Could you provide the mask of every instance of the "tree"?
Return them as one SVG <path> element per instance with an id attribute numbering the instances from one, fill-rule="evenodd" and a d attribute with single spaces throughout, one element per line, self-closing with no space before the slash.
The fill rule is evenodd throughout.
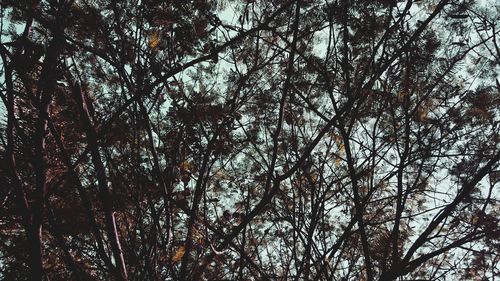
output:
<path id="1" fill-rule="evenodd" d="M 243 0 L 138 1 L 88 0 L 19 1 L 1 0 L 2 18 L 0 45 L 2 114 L 0 183 L 1 209 L 0 277 L 11 280 L 488 280 L 499 274 L 498 238 L 500 85 L 497 75 L 500 57 L 498 45 L 498 11 L 488 8 L 488 1 L 446 0 L 397 1 Z"/>

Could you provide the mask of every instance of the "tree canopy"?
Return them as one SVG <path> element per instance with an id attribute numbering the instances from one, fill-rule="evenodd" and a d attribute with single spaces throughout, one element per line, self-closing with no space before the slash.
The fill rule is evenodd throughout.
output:
<path id="1" fill-rule="evenodd" d="M 1 0 L 0 43 L 0 187 L 0 280 L 492 280 L 500 274 L 499 212 L 500 152 L 499 11 L 494 1 L 450 0 L 89 0 Z"/>

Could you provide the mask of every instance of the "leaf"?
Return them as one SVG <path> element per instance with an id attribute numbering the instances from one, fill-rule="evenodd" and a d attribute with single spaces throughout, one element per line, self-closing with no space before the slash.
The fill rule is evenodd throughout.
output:
<path id="1" fill-rule="evenodd" d="M 335 160 L 335 164 L 336 168 L 339 168 L 341 164 L 341 160 L 343 160 L 339 157 L 336 157 Z"/>
<path id="2" fill-rule="evenodd" d="M 175 263 L 179 262 L 183 257 L 185 253 L 185 248 L 186 247 L 182 246 L 178 248 L 175 254 L 172 258 L 172 262 Z"/>
<path id="3" fill-rule="evenodd" d="M 339 143 L 338 146 L 340 152 L 345 152 L 345 145 L 343 143 Z"/>
<path id="4" fill-rule="evenodd" d="M 180 167 L 181 171 L 190 171 L 192 167 L 192 166 L 188 161 L 184 161 L 179 164 L 179 169 Z"/>
<path id="5" fill-rule="evenodd" d="M 423 106 L 419 106 L 417 110 L 417 120 L 421 122 L 426 121 L 429 110 L 428 108 Z"/>
<path id="6" fill-rule="evenodd" d="M 312 184 L 316 184 L 318 180 L 318 174 L 314 174 L 310 176 L 310 180 Z"/>
<path id="7" fill-rule="evenodd" d="M 201 230 L 194 226 L 193 227 L 193 231 L 192 238 L 195 242 L 199 244 L 203 244 L 204 242 L 204 234 Z"/>
<path id="8" fill-rule="evenodd" d="M 404 102 L 405 98 L 410 94 L 405 90 L 400 90 L 402 91 L 398 92 L 397 96 L 398 102 L 402 102 L 400 103 Z"/>
<path id="9" fill-rule="evenodd" d="M 149 47 L 153 49 L 156 49 L 158 46 L 160 42 L 159 34 L 156 30 L 151 36 L 151 37 L 149 41 Z"/>

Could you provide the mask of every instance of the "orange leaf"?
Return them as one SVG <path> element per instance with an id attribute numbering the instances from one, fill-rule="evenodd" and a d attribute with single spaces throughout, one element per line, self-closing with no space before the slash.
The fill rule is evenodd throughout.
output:
<path id="1" fill-rule="evenodd" d="M 158 32 L 154 32 L 151 36 L 150 40 L 149 41 L 149 46 L 150 48 L 155 49 L 157 48 L 160 42 L 159 34 Z"/>
<path id="2" fill-rule="evenodd" d="M 192 165 L 187 161 L 183 161 L 183 162 L 179 164 L 179 168 L 184 172 L 191 171 L 192 167 Z"/>
<path id="3" fill-rule="evenodd" d="M 186 247 L 182 246 L 180 247 L 179 247 L 175 254 L 172 258 L 172 262 L 175 263 L 179 262 L 183 257 L 185 253 L 185 248 Z"/>

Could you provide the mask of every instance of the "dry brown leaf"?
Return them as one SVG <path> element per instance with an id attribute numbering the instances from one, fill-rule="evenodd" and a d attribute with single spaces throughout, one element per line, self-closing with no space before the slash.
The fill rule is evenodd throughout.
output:
<path id="1" fill-rule="evenodd" d="M 183 257 L 185 253 L 185 248 L 184 246 L 180 246 L 177 250 L 175 254 L 172 258 L 172 262 L 175 263 L 179 262 Z"/>
<path id="2" fill-rule="evenodd" d="M 153 49 L 156 49 L 158 46 L 160 42 L 159 32 L 153 32 L 149 41 L 149 47 Z"/>

